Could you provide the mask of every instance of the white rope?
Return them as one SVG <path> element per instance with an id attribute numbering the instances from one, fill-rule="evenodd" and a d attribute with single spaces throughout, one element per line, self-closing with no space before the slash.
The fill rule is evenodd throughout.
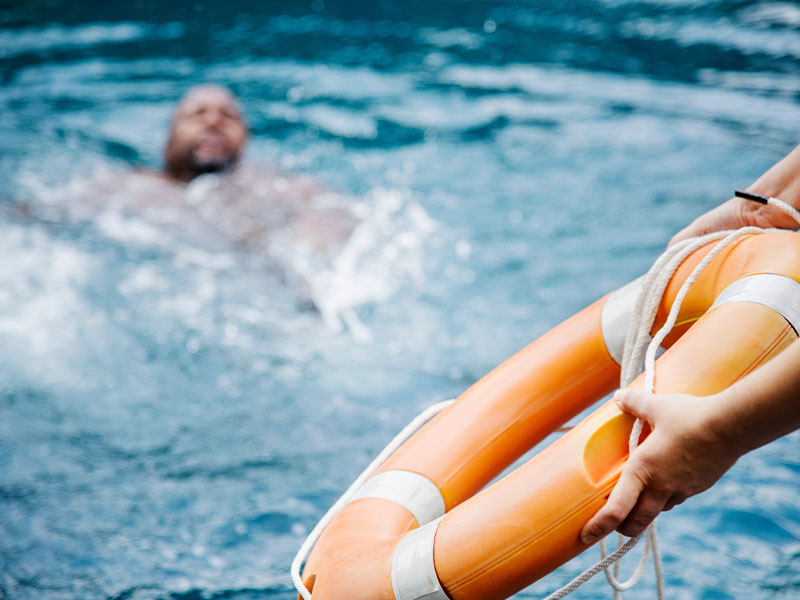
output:
<path id="1" fill-rule="evenodd" d="M 625 544 L 609 555 L 576 577 L 563 587 L 547 596 L 544 600 L 559 600 L 577 589 L 598 573 L 613 563 L 621 558 L 636 545 L 641 536 L 637 536 L 628 540 Z"/>
<path id="2" fill-rule="evenodd" d="M 620 380 L 621 387 L 625 387 L 641 373 L 644 354 L 645 390 L 654 393 L 656 353 L 661 343 L 675 325 L 681 305 L 691 286 L 707 266 L 720 252 L 743 236 L 774 231 L 753 227 L 746 227 L 738 230 L 718 232 L 682 241 L 665 251 L 642 279 L 638 295 L 632 311 L 624 346 Z M 655 521 L 643 533 L 626 541 L 607 556 L 604 539 L 600 543 L 602 559 L 558 590 L 548 596 L 543 600 L 559 600 L 572 592 L 603 570 L 614 592 L 614 600 L 620 600 L 621 592 L 631 589 L 643 575 L 649 555 L 653 555 L 658 599 L 663 600 L 665 595 L 662 566 Z M 428 420 L 452 404 L 453 399 L 430 406 L 416 417 L 386 446 L 319 521 L 300 548 L 292 563 L 290 571 L 294 586 L 304 600 L 312 600 L 311 594 L 301 579 L 300 569 L 317 540 L 335 515 L 339 513 L 377 468 Z M 721 240 L 694 269 L 681 286 L 665 323 L 650 341 L 649 335 L 664 292 L 678 267 L 691 254 L 701 247 L 715 240 Z M 643 535 L 646 542 L 643 554 L 632 576 L 625 582 L 618 581 L 620 559 L 638 543 Z M 769 198 L 768 203 L 795 219 L 800 226 L 800 212 L 776 198 Z M 629 454 L 636 450 L 643 426 L 642 419 L 636 418 L 629 440 Z"/>
<path id="3" fill-rule="evenodd" d="M 665 251 L 657 260 L 642 280 L 636 302 L 632 308 L 621 365 L 620 387 L 625 387 L 641 373 L 642 353 L 653 348 L 653 357 L 664 337 L 657 335 L 651 340 L 649 334 L 664 292 L 678 267 L 691 254 L 704 245 L 724 235 L 715 233 L 695 239 L 687 240 Z M 614 600 L 621 600 L 621 592 L 631 589 L 643 577 L 650 554 L 656 555 L 652 547 L 657 540 L 653 526 L 646 528 L 644 551 L 638 564 L 632 575 L 625 581 L 619 581 L 620 561 L 614 561 L 613 571 L 608 567 L 604 568 L 607 581 L 613 589 Z M 637 418 L 629 438 L 629 454 L 633 452 L 638 445 L 643 423 Z M 680 294 L 671 308 L 676 317 L 682 301 Z M 607 556 L 605 541 L 601 540 L 599 547 L 604 561 Z M 663 600 L 663 582 L 658 580 L 658 599 Z M 681 289 L 687 291 L 692 282 L 690 277 Z M 648 366 L 654 370 L 654 363 L 648 363 L 645 359 L 645 372 Z M 624 536 L 620 536 L 619 546 Z M 671 325 L 664 335 L 672 329 Z M 659 334 L 666 329 L 662 327 Z"/>
<path id="4" fill-rule="evenodd" d="M 328 511 L 314 528 L 300 548 L 291 565 L 290 572 L 294 586 L 304 600 L 311 600 L 311 592 L 307 589 L 300 576 L 300 570 L 305 560 L 319 537 L 335 515 L 339 513 L 372 474 L 412 435 L 427 421 L 454 403 L 454 400 L 448 400 L 430 406 L 418 415 L 402 430 L 397 434 L 356 479 L 344 493 Z"/>
<path id="5" fill-rule="evenodd" d="M 710 262 L 726 248 L 745 235 L 763 233 L 763 229 L 746 227 L 732 232 L 720 232 L 685 241 L 667 250 L 655 263 L 643 281 L 625 341 L 634 340 L 631 347 L 626 346 L 623 352 L 623 371 L 621 375 L 621 387 L 628 385 L 639 373 L 642 349 L 646 347 L 644 363 L 645 381 L 644 390 L 654 394 L 655 372 L 655 354 L 666 336 L 674 327 L 683 302 L 691 287 Z M 645 571 L 648 558 L 652 553 L 656 572 L 657 598 L 663 600 L 665 595 L 662 569 L 654 520 L 645 531 L 645 547 L 642 557 L 633 574 L 627 581 L 618 581 L 619 561 L 615 562 L 613 571 L 606 566 L 606 577 L 613 590 L 614 600 L 620 600 L 622 592 L 631 589 L 641 578 Z M 667 320 L 652 339 L 646 343 L 664 291 L 680 265 L 690 254 L 709 242 L 722 238 L 692 271 L 682 285 L 671 307 Z M 644 423 L 642 419 L 637 418 L 632 429 L 629 440 L 629 455 L 633 453 L 638 445 Z M 600 547 L 601 555 L 606 558 L 605 543 L 601 542 Z"/>
<path id="6" fill-rule="evenodd" d="M 624 347 L 620 381 L 622 387 L 626 386 L 641 373 L 642 357 L 644 351 L 645 390 L 654 394 L 656 353 L 664 339 L 674 327 L 682 304 L 689 290 L 705 268 L 726 248 L 744 236 L 780 230 L 745 227 L 738 230 L 717 232 L 685 240 L 666 250 L 657 260 L 642 280 L 637 298 L 632 310 Z M 625 582 L 618 581 L 620 560 L 640 539 L 641 535 L 618 547 L 615 553 L 607 556 L 604 539 L 599 543 L 602 560 L 565 586 L 549 596 L 544 600 L 555 600 L 572 592 L 600 570 L 604 570 L 608 581 L 612 588 L 614 600 L 621 600 L 621 592 L 631 589 L 639 580 L 644 573 L 648 557 L 652 554 L 655 569 L 658 599 L 663 600 L 665 596 L 663 571 L 655 520 L 645 530 L 645 550 L 632 576 Z M 692 271 L 679 290 L 666 321 L 653 338 L 649 341 L 649 335 L 664 292 L 678 267 L 691 254 L 703 246 L 715 240 L 720 240 Z M 793 218 L 800 226 L 800 212 L 779 199 L 770 197 L 767 202 Z M 629 454 L 633 453 L 638 445 L 643 427 L 642 419 L 636 418 L 629 440 Z M 600 569 L 596 568 L 601 564 L 606 565 Z M 608 559 L 618 554 L 615 560 Z"/>
<path id="7" fill-rule="evenodd" d="M 768 205 L 773 206 L 777 208 L 795 220 L 800 227 L 800 212 L 792 206 L 785 202 L 777 198 L 771 197 L 767 197 Z"/>
<path id="8" fill-rule="evenodd" d="M 688 240 L 674 246 L 663 253 L 657 260 L 642 280 L 637 298 L 632 308 L 622 359 L 620 382 L 620 387 L 625 387 L 640 374 L 642 366 L 642 354 L 645 350 L 654 357 L 656 352 L 667 333 L 671 330 L 673 325 L 666 326 L 650 341 L 649 334 L 664 292 L 678 267 L 691 254 L 704 245 L 726 235 L 726 231 Z M 618 579 L 620 563 L 615 561 L 613 573 L 609 568 L 605 569 L 606 578 L 614 591 L 614 600 L 619 600 L 622 592 L 630 589 L 638 582 L 645 571 L 647 562 L 650 555 L 657 561 L 657 539 L 654 529 L 648 528 L 644 552 L 634 572 L 627 581 L 622 582 Z M 705 266 L 704 265 L 682 286 L 683 296 L 679 296 L 673 304 L 672 311 L 676 318 L 685 293 Z M 636 420 L 629 439 L 629 454 L 637 447 L 643 424 L 641 420 Z M 646 372 L 654 373 L 654 360 L 646 363 Z M 602 557 L 606 557 L 605 541 L 601 540 L 599 545 Z M 659 600 L 663 599 L 663 582 L 658 580 Z M 658 564 L 656 571 L 661 571 Z"/>

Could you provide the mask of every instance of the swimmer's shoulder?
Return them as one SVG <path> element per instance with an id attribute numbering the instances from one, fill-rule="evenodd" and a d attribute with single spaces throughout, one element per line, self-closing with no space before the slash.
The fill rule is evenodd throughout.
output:
<path id="1" fill-rule="evenodd" d="M 186 183 L 179 180 L 164 171 L 156 170 L 144 167 L 138 167 L 129 171 L 132 175 L 156 182 L 168 184 L 181 188 L 186 187 Z"/>

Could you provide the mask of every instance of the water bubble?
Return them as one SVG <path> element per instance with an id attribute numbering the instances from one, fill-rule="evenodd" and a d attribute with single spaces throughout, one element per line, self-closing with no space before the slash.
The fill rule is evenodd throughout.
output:
<path id="1" fill-rule="evenodd" d="M 439 68 L 450 61 L 449 57 L 445 54 L 441 52 L 430 52 L 423 60 L 423 64 L 427 67 L 433 69 Z"/>
<path id="2" fill-rule="evenodd" d="M 177 577 L 168 578 L 167 583 L 168 587 L 177 592 L 184 592 L 188 590 L 192 587 L 192 583 L 188 578 L 179 576 Z"/>
<path id="3" fill-rule="evenodd" d="M 460 368 L 456 366 L 449 367 L 447 372 L 449 378 L 456 381 L 462 379 L 464 375 L 464 371 Z"/>
<path id="4" fill-rule="evenodd" d="M 227 561 L 221 557 L 215 555 L 211 555 L 208 559 L 209 564 L 214 567 L 219 569 L 227 566 Z"/>
<path id="5" fill-rule="evenodd" d="M 469 241 L 465 240 L 458 240 L 455 245 L 455 252 L 457 257 L 461 260 L 467 260 L 470 256 L 472 252 L 472 246 Z"/>
<path id="6" fill-rule="evenodd" d="M 398 235 L 397 237 L 399 245 L 406 248 L 412 248 L 418 244 L 418 237 L 415 233 L 411 232 L 405 232 Z"/>
<path id="7" fill-rule="evenodd" d="M 176 560 L 178 556 L 178 552 L 174 549 L 169 547 L 165 547 L 161 549 L 160 553 L 163 559 L 169 562 Z"/>
<path id="8" fill-rule="evenodd" d="M 299 101 L 303 98 L 303 90 L 299 87 L 295 86 L 288 90 L 286 95 L 289 102 L 295 103 Z"/>

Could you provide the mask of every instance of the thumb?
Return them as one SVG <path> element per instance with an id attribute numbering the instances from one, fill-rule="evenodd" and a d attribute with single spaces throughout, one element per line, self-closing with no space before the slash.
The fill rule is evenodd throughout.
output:
<path id="1" fill-rule="evenodd" d="M 708 213 L 697 218 L 691 223 L 685 227 L 672 237 L 666 247 L 670 248 L 676 244 L 687 239 L 701 236 L 716 230 L 713 223 Z"/>
<path id="2" fill-rule="evenodd" d="M 624 412 L 652 423 L 655 417 L 659 404 L 654 401 L 654 395 L 642 389 L 621 389 L 616 392 L 614 399 L 618 407 Z"/>

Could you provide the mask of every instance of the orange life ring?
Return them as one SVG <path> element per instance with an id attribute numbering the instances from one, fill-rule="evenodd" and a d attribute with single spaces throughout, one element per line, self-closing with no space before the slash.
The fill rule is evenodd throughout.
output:
<path id="1" fill-rule="evenodd" d="M 635 290 L 628 286 L 603 298 L 562 323 L 478 381 L 451 406 L 420 429 L 389 458 L 326 528 L 305 565 L 303 579 L 316 600 L 488 600 L 508 598 L 587 548 L 579 540 L 580 529 L 605 502 L 628 455 L 628 438 L 634 421 L 609 400 L 561 438 L 521 466 L 486 489 L 482 488 L 537 442 L 615 388 L 621 371 L 615 356 L 625 335 L 627 315 Z M 676 327 L 662 344 L 669 349 L 657 362 L 656 392 L 683 392 L 702 396 L 720 391 L 779 353 L 795 339 L 800 325 L 800 236 L 789 232 L 749 236 L 721 252 L 695 282 L 683 303 Z M 683 281 L 714 245 L 710 244 L 690 255 L 677 270 L 663 296 L 653 332 L 661 326 Z M 630 387 L 642 387 L 641 376 Z"/>

